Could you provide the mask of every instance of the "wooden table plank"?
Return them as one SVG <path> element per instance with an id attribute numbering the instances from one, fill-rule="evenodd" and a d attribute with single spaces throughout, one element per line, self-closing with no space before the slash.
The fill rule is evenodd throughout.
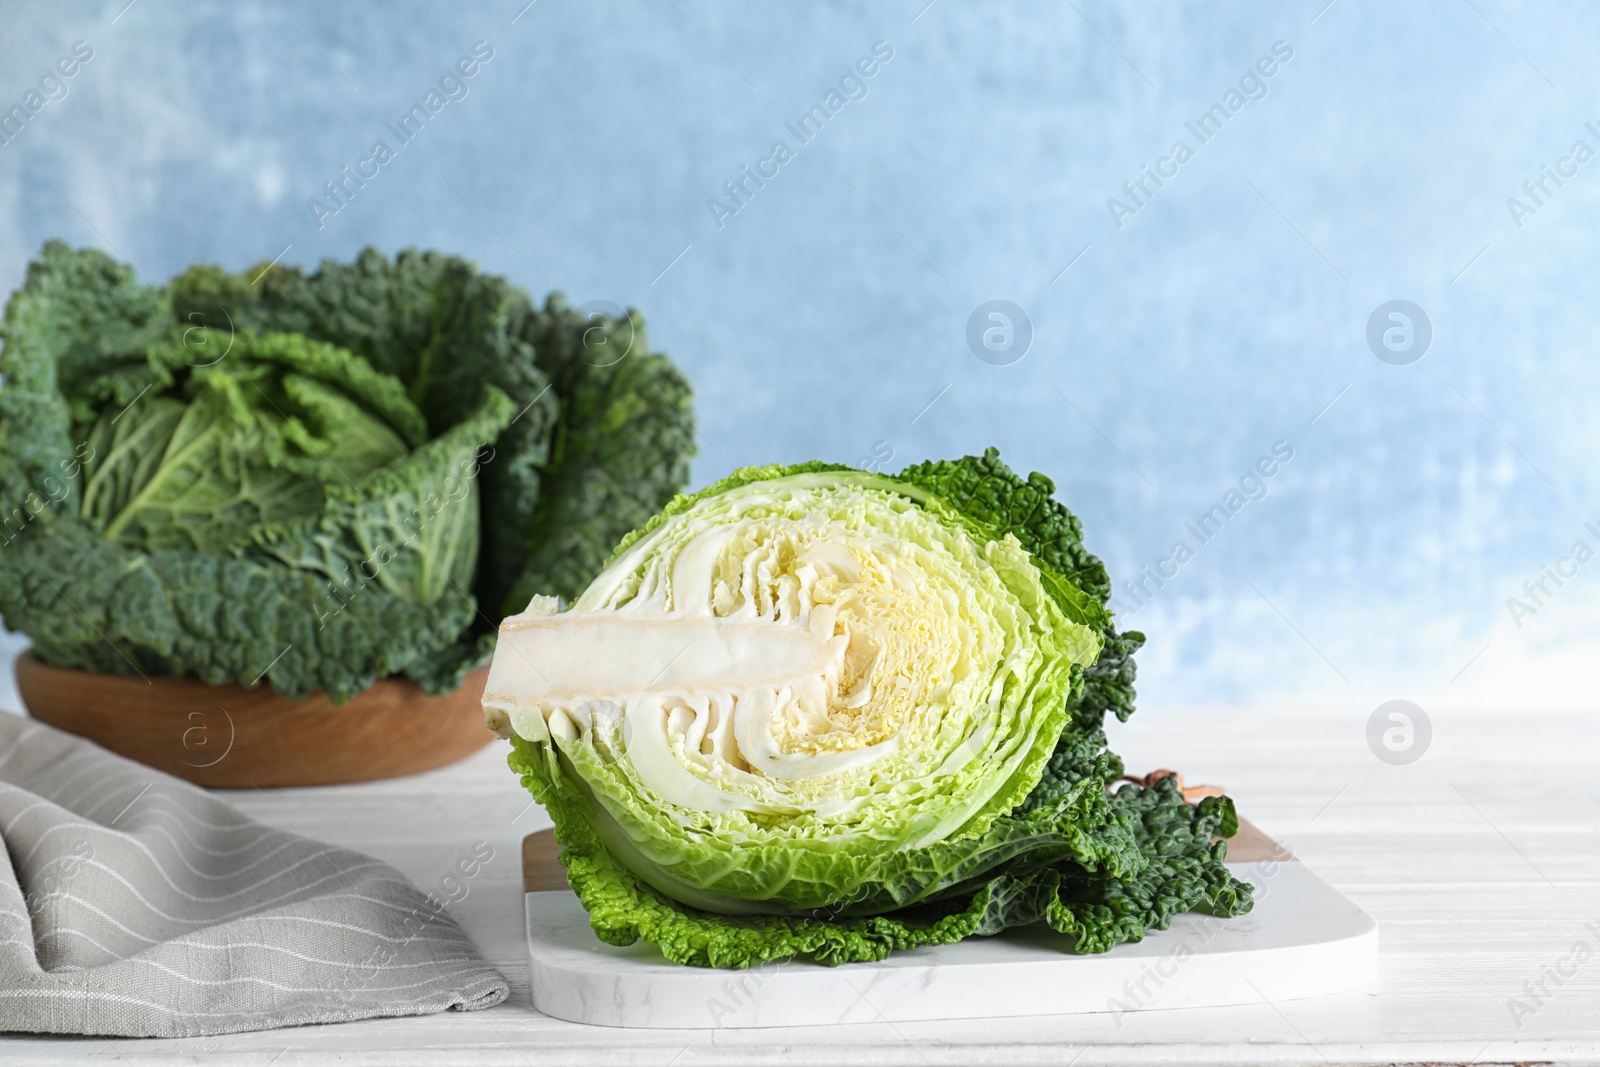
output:
<path id="1" fill-rule="evenodd" d="M 1405 768 L 1381 764 L 1365 746 L 1366 708 L 1294 714 L 1274 710 L 1142 709 L 1127 725 L 1110 723 L 1112 742 L 1134 772 L 1174 766 L 1190 781 L 1227 785 L 1249 819 L 1380 919 L 1382 970 L 1373 988 L 1334 997 L 1216 1009 L 978 1021 L 698 1033 L 606 1030 L 553 1021 L 530 1009 L 521 915 L 523 838 L 549 823 L 505 767 L 503 742 L 453 767 L 406 779 L 351 786 L 223 795 L 256 818 L 380 856 L 428 890 L 480 840 L 496 852 L 451 913 L 514 987 L 510 1002 L 486 1012 L 374 1021 L 187 1041 L 0 1038 L 0 1059 L 45 1066 L 112 1058 L 156 1063 L 201 1056 L 279 1067 L 315 1062 L 491 1065 L 724 1063 L 1003 1064 L 1116 1064 L 1170 1062 L 1201 1064 L 1592 1063 L 1600 1060 L 1600 941 L 1585 924 L 1600 920 L 1600 718 L 1505 712 L 1434 711 L 1434 748 Z M 1597 954 L 1555 985 L 1546 977 L 1582 940 Z M 1548 994 L 1525 1016 L 1512 1009 L 1543 976 Z"/>

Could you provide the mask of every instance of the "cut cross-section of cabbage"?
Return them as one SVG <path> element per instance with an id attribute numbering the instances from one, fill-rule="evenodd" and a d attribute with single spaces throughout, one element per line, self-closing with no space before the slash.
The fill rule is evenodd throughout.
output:
<path id="1" fill-rule="evenodd" d="M 907 483 L 862 473 L 830 470 L 746 482 L 669 513 L 624 549 L 565 612 L 543 597 L 503 623 L 483 703 L 492 729 L 540 745 L 584 805 L 588 823 L 614 856 L 647 883 L 676 900 L 713 912 L 782 914 L 846 906 L 871 894 L 895 853 L 983 831 L 1031 791 L 1066 722 L 1074 666 L 1093 663 L 1101 647 L 1097 633 L 1065 616 L 1026 550 L 1011 534 L 992 537 Z"/>

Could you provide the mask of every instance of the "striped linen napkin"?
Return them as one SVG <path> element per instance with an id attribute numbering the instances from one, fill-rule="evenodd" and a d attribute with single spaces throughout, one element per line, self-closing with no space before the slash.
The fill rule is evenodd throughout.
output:
<path id="1" fill-rule="evenodd" d="M 493 1007 L 509 995 L 507 983 L 479 955 L 436 897 L 426 896 L 388 864 L 256 822 L 195 786 L 114 755 L 72 735 L 0 712 L 0 1031 L 175 1037 L 228 1033 L 293 1025 Z"/>

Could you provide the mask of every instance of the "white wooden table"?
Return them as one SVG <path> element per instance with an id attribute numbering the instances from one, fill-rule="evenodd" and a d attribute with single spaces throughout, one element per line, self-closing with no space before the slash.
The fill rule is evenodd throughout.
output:
<path id="1" fill-rule="evenodd" d="M 256 818 L 380 856 L 428 889 L 477 841 L 487 840 L 496 853 L 452 911 L 513 988 L 509 1002 L 493 1010 L 179 1041 L 0 1038 L 0 1060 L 41 1065 L 117 1059 L 140 1062 L 495 1064 L 965 1064 L 1318 1064 L 1600 1062 L 1600 719 L 1520 713 L 1432 713 L 1434 736 L 1428 753 L 1412 766 L 1386 766 L 1366 748 L 1367 707 L 1321 714 L 1145 709 L 1113 732 L 1113 745 L 1136 771 L 1175 766 L 1193 783 L 1225 784 L 1247 815 L 1380 920 L 1383 967 L 1372 988 L 1329 998 L 1232 1008 L 979 1021 L 708 1032 L 607 1030 L 557 1022 L 529 1005 L 518 844 L 524 835 L 547 824 L 503 764 L 503 743 L 453 767 L 420 777 L 356 786 L 226 795 Z"/>

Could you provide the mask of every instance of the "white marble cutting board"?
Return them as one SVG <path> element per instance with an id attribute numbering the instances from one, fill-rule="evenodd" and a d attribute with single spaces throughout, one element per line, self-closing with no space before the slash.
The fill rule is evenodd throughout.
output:
<path id="1" fill-rule="evenodd" d="M 1225 921 L 1197 914 L 1181 914 L 1168 929 L 1100 955 L 1075 955 L 1065 949 L 1071 940 L 1040 926 L 892 955 L 887 961 L 831 967 L 795 962 L 732 971 L 685 967 L 666 962 L 647 944 L 617 949 L 596 940 L 579 900 L 563 884 L 546 831 L 525 841 L 526 909 L 533 1004 L 542 1013 L 568 1021 L 618 1027 L 709 1029 L 1131 1011 L 1289 1000 L 1346 991 L 1370 983 L 1376 971 L 1378 935 L 1376 920 L 1279 848 L 1234 849 L 1261 858 L 1228 864 L 1235 874 L 1256 886 L 1256 906 L 1250 914 Z"/>

